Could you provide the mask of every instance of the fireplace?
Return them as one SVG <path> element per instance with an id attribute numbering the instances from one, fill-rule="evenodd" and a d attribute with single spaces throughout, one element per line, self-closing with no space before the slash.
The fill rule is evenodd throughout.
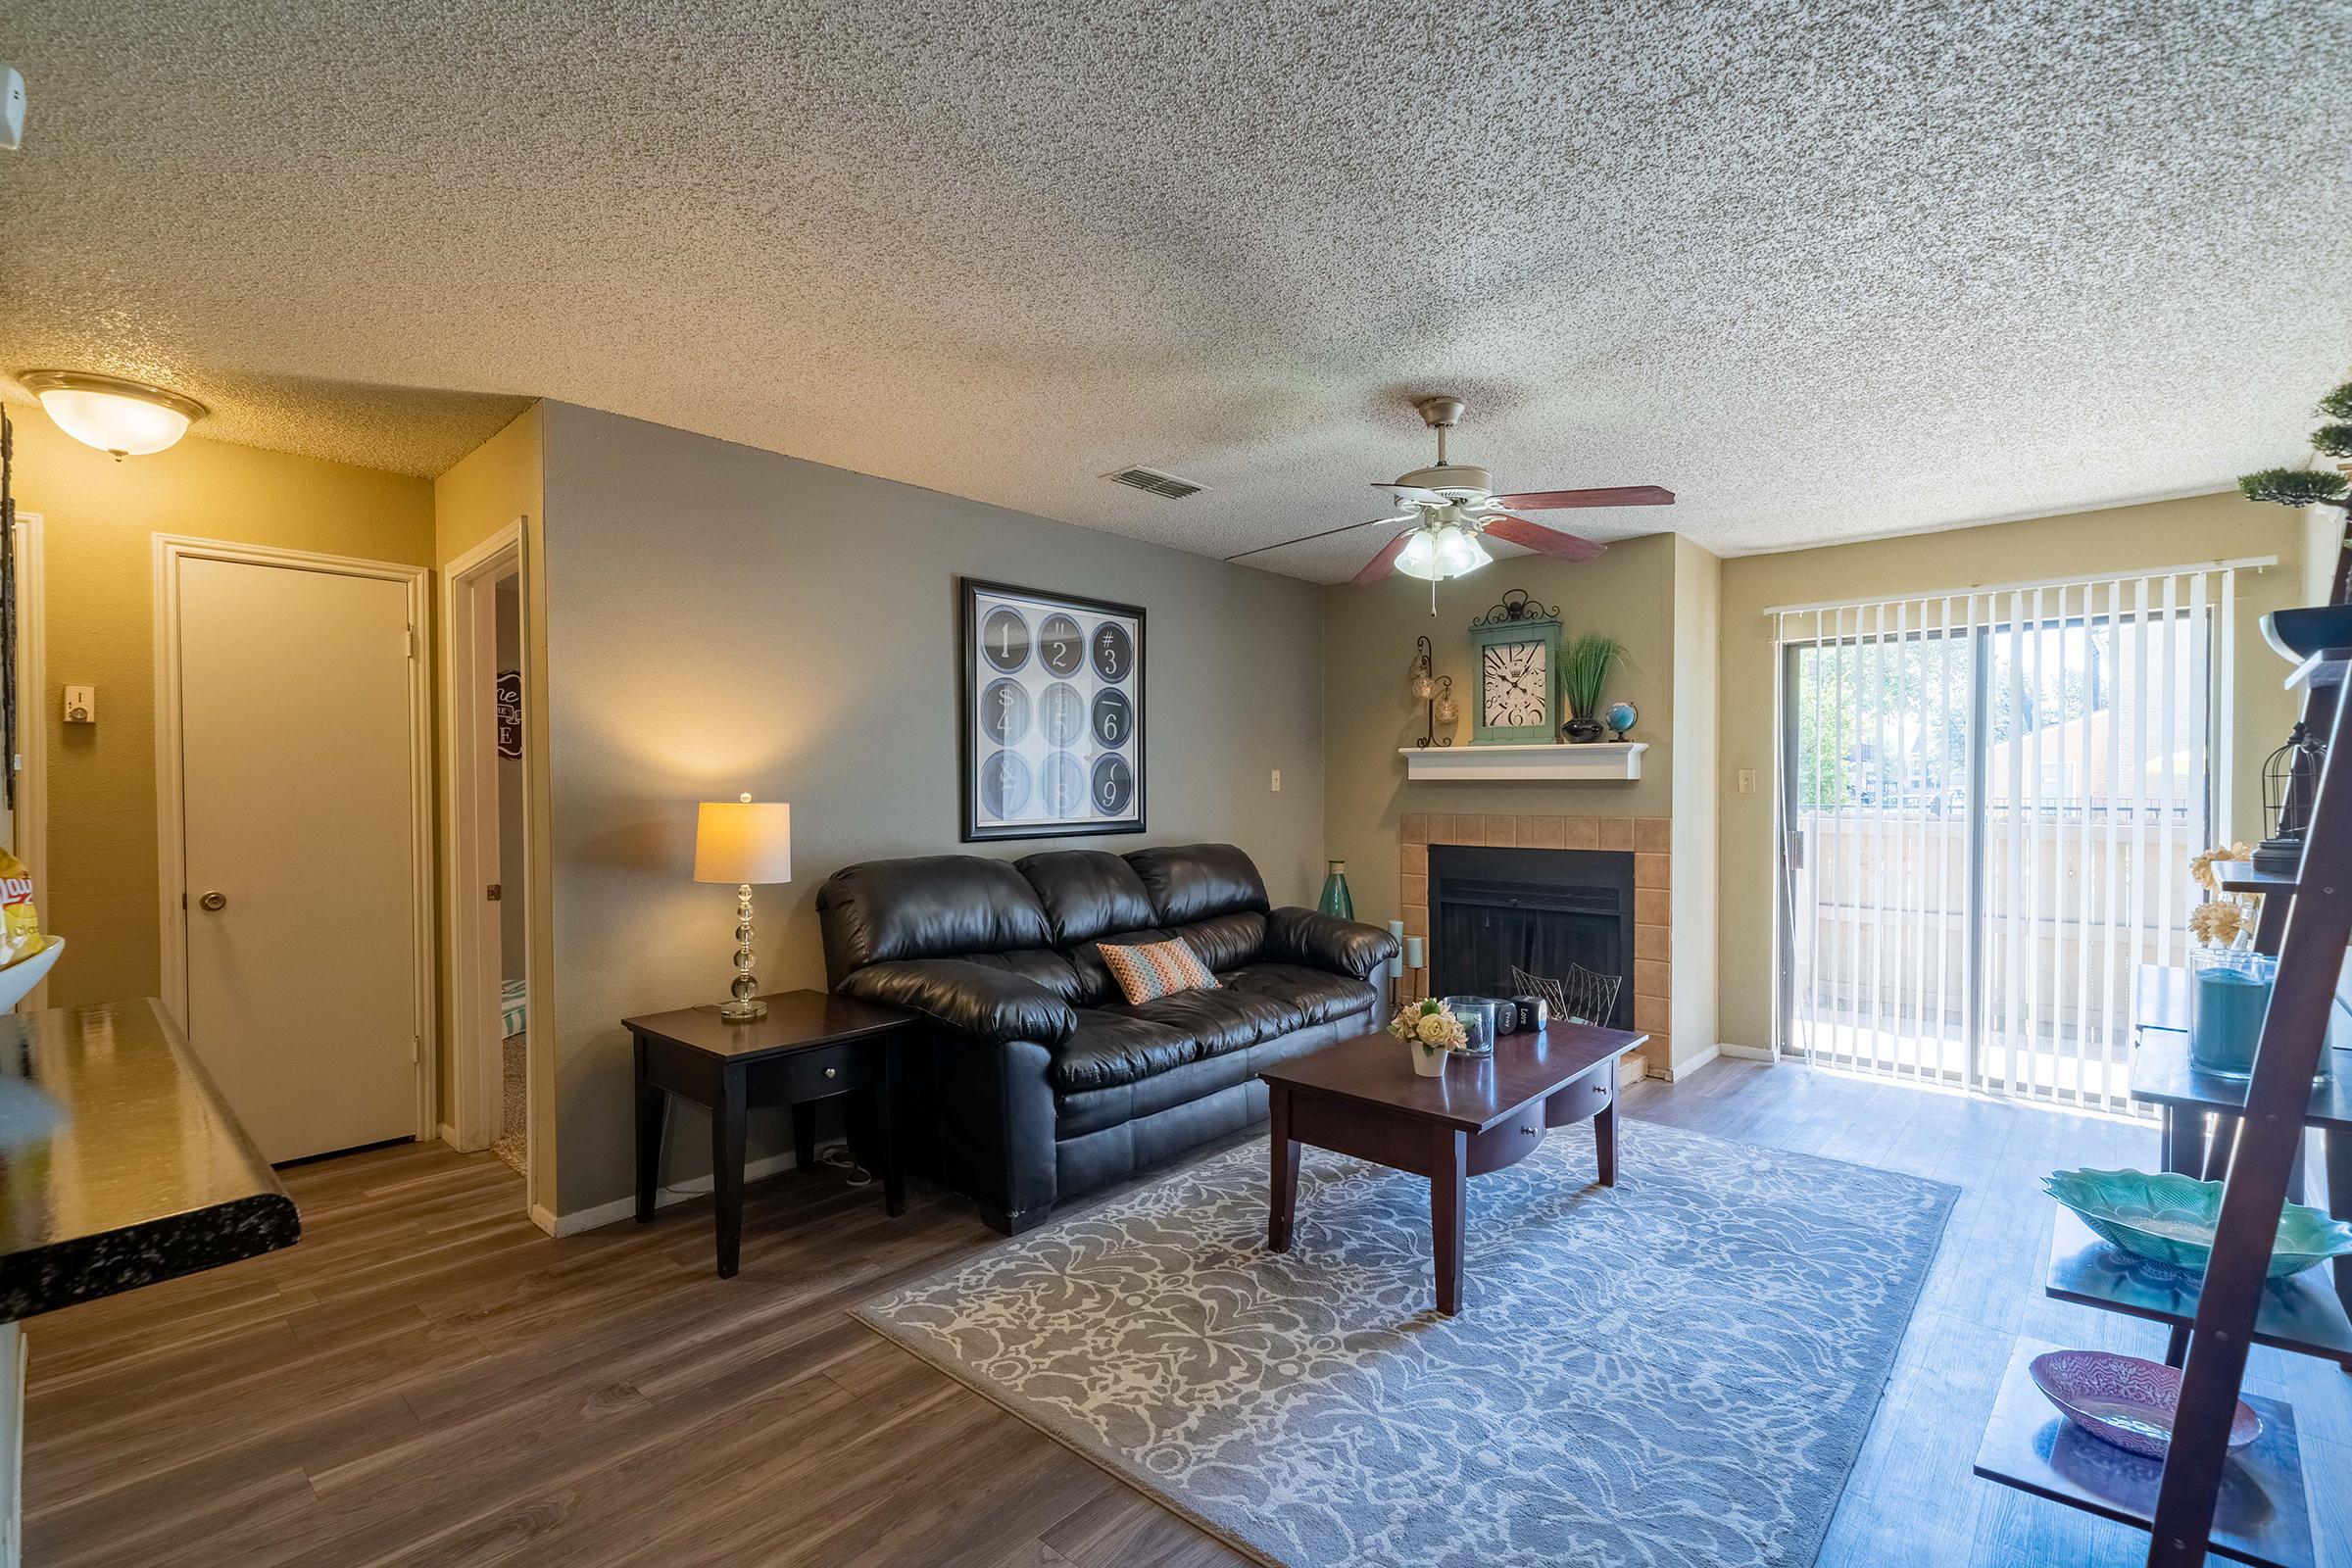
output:
<path id="1" fill-rule="evenodd" d="M 1434 994 L 1511 995 L 1510 972 L 1514 965 L 1545 977 L 1563 977 L 1571 964 L 1623 979 L 1608 1025 L 1629 1029 L 1635 1026 L 1636 859 L 1628 851 L 1431 844 L 1428 853 L 1428 914 Z"/>

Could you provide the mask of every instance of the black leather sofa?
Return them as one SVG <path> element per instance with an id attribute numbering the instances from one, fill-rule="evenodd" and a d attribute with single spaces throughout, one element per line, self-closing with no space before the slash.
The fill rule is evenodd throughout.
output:
<path id="1" fill-rule="evenodd" d="M 1262 1065 L 1379 1028 L 1381 994 L 1373 974 L 1397 949 L 1388 931 L 1297 907 L 1272 908 L 1257 867 L 1236 846 L 1209 844 L 1131 852 L 1053 851 L 1009 861 L 955 855 L 864 862 L 834 873 L 817 895 L 830 983 L 836 991 L 923 1012 L 937 1025 L 901 1056 L 895 1132 L 907 1167 L 972 1197 L 988 1223 L 1010 1235 L 1044 1221 L 1056 1201 L 1096 1190 L 1265 1116 L 1266 1090 L 1253 1076 Z M 1221 985 L 1128 1006 L 1095 948 L 1102 939 L 1143 943 L 1180 935 L 1217 976 Z"/>

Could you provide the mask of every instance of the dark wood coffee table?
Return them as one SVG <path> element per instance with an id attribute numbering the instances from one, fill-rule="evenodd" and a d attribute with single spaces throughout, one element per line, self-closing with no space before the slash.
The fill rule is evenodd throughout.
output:
<path id="1" fill-rule="evenodd" d="M 1358 1038 L 1276 1065 L 1258 1074 L 1270 1087 L 1272 1188 L 1267 1246 L 1276 1252 L 1290 1250 L 1297 1202 L 1298 1144 L 1305 1143 L 1429 1178 L 1438 1306 L 1449 1316 L 1460 1311 L 1466 1179 L 1513 1165 L 1540 1147 L 1548 1129 L 1593 1118 L 1600 1185 L 1613 1185 L 1619 1060 L 1648 1040 L 1647 1034 L 1557 1022 L 1544 1031 L 1502 1037 L 1491 1057 L 1453 1056 L 1441 1077 L 1416 1075 L 1405 1044 L 1385 1033 Z"/>

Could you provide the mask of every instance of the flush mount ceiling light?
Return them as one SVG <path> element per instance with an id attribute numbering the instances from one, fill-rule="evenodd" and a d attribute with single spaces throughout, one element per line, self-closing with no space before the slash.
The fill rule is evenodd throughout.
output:
<path id="1" fill-rule="evenodd" d="M 191 422 L 208 413 L 203 405 L 179 394 L 127 379 L 76 371 L 33 370 L 21 373 L 16 379 L 34 395 L 52 419 L 74 439 L 117 457 L 158 453 L 173 445 L 184 435 Z"/>

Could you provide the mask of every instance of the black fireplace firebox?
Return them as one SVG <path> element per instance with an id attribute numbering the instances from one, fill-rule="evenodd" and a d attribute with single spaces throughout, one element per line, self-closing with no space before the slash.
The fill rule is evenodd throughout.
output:
<path id="1" fill-rule="evenodd" d="M 1630 852 L 1452 846 L 1440 845 L 1429 851 L 1429 898 L 1433 993 L 1440 995 L 1508 996 L 1513 965 L 1543 977 L 1563 977 L 1571 964 L 1623 979 L 1609 1026 L 1631 1029 L 1633 1020 L 1634 858 Z"/>

